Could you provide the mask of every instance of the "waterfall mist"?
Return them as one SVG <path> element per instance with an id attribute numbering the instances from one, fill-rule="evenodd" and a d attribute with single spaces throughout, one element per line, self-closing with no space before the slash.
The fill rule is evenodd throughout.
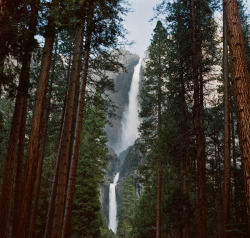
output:
<path id="1" fill-rule="evenodd" d="M 139 60 L 138 64 L 134 67 L 134 71 L 131 83 L 129 94 L 129 102 L 127 107 L 123 115 L 121 132 L 119 144 L 116 149 L 116 153 L 118 154 L 123 151 L 127 149 L 129 146 L 133 145 L 135 141 L 138 137 L 138 127 L 140 123 L 139 112 L 139 104 L 138 99 L 139 91 L 140 71 L 143 58 L 141 57 Z"/>

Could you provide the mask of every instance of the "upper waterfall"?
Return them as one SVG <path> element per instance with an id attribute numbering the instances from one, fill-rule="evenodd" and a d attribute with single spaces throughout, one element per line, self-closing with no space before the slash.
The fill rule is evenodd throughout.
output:
<path id="1" fill-rule="evenodd" d="M 138 137 L 139 133 L 138 132 L 138 128 L 140 123 L 139 112 L 139 104 L 138 97 L 139 93 L 140 77 L 140 72 L 143 59 L 141 56 L 138 63 L 134 68 L 134 71 L 131 83 L 129 94 L 129 102 L 127 107 L 123 115 L 122 123 L 122 127 L 119 146 L 117 147 L 116 152 L 118 154 L 126 149 L 133 144 Z"/>

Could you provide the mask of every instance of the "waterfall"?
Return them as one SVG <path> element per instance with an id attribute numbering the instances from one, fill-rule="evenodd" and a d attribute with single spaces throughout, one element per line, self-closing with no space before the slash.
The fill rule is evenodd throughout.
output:
<path id="1" fill-rule="evenodd" d="M 134 71 L 131 83 L 129 94 L 129 101 L 128 106 L 123 114 L 122 125 L 120 140 L 116 149 L 116 153 L 118 154 L 126 149 L 130 146 L 134 144 L 135 141 L 138 137 L 138 127 L 140 123 L 139 114 L 139 105 L 138 98 L 139 90 L 140 72 L 142 61 L 142 56 L 139 60 L 138 64 L 134 67 Z M 119 177 L 119 173 L 117 173 L 112 184 L 110 184 L 109 193 L 109 227 L 115 234 L 117 230 L 117 214 L 116 193 L 115 189 Z"/>
<path id="2" fill-rule="evenodd" d="M 138 137 L 138 127 L 140 123 L 139 112 L 139 106 L 138 97 L 139 91 L 140 71 L 143 58 L 141 57 L 139 60 L 138 64 L 134 67 L 134 71 L 130 88 L 129 95 L 129 103 L 123 115 L 122 124 L 121 136 L 120 143 L 116 152 L 118 153 L 118 154 L 126 149 L 130 146 L 134 144 L 135 141 Z"/>
<path id="3" fill-rule="evenodd" d="M 116 195 L 116 185 L 119 178 L 119 174 L 118 172 L 115 176 L 114 180 L 112 184 L 110 184 L 109 193 L 109 229 L 111 229 L 115 234 L 117 230 L 117 212 Z"/>

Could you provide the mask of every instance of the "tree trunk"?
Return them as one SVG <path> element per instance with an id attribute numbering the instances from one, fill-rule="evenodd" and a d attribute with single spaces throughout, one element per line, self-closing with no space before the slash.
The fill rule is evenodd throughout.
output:
<path id="1" fill-rule="evenodd" d="M 47 217 L 46 222 L 46 226 L 45 231 L 44 238 L 50 238 L 52 235 L 53 219 L 55 207 L 55 201 L 57 190 L 57 183 L 59 171 L 59 162 L 60 162 L 58 158 L 57 157 L 56 163 L 54 176 L 52 185 L 52 189 L 49 203 Z"/>
<path id="2" fill-rule="evenodd" d="M 201 110 L 200 99 L 199 95 L 200 89 L 198 74 L 198 64 L 197 51 L 198 53 L 197 45 L 196 22 L 195 5 L 194 0 L 191 0 L 191 6 L 192 28 L 192 37 L 193 59 L 193 72 L 194 94 L 194 116 L 195 126 L 196 142 L 196 146 L 198 174 L 198 238 L 207 238 L 206 209 L 206 180 L 205 159 L 205 147 L 204 142 L 202 125 Z"/>
<path id="3" fill-rule="evenodd" d="M 34 45 L 34 37 L 36 30 L 37 23 L 38 7 L 40 0 L 33 0 L 31 7 L 32 16 L 29 23 L 28 35 L 25 42 L 24 49 L 25 50 L 24 55 L 22 59 L 22 68 L 20 74 L 18 93 L 17 93 L 14 113 L 12 121 L 11 130 L 8 145 L 5 168 L 4 177 L 2 185 L 2 189 L 0 201 L 0 219 L 1 223 L 0 228 L 0 237 L 8 237 L 9 222 L 10 216 L 10 212 L 12 195 L 14 175 L 15 160 L 18 147 L 20 132 L 21 128 L 20 125 L 23 120 L 27 120 L 22 117 L 27 115 L 22 113 L 27 110 L 23 107 L 28 104 L 26 104 L 29 83 L 30 69 L 30 65 L 32 53 Z"/>
<path id="4" fill-rule="evenodd" d="M 229 233 L 227 231 L 227 224 L 229 224 L 230 218 L 230 189 L 231 185 L 230 180 L 230 129 L 230 112 L 229 89 L 229 84 L 228 61 L 228 57 L 227 38 L 226 19 L 224 7 L 223 5 L 223 67 L 224 89 L 224 127 L 225 125 L 224 132 L 225 143 L 224 148 L 224 197 L 223 202 L 224 200 L 223 209 L 222 234 L 222 238 L 227 238 L 229 237 Z"/>
<path id="5" fill-rule="evenodd" d="M 228 37 L 231 60 L 233 81 L 234 95 L 236 107 L 238 128 L 241 153 L 245 183 L 246 202 L 248 219 L 248 227 L 250 233 L 250 122 L 250 90 L 249 77 L 247 65 L 246 54 L 245 50 L 242 30 L 239 13 L 239 9 L 237 4 L 237 0 L 225 0 L 226 19 L 227 21 Z"/>
<path id="6" fill-rule="evenodd" d="M 71 72 L 72 60 L 72 51 L 70 51 L 70 53 L 69 57 L 67 70 L 66 85 L 67 92 L 65 96 L 64 97 L 63 103 L 63 107 L 61 119 L 60 128 L 60 132 L 58 141 L 57 145 L 59 148 L 60 140 L 62 132 L 63 125 L 65 113 L 66 105 L 68 94 L 69 84 Z"/>
<path id="7" fill-rule="evenodd" d="M 87 81 L 88 71 L 90 52 L 90 47 L 92 32 L 92 27 L 93 7 L 93 3 L 90 10 L 91 11 L 88 20 L 87 33 L 86 37 L 85 50 L 84 65 L 84 69 L 81 89 L 80 98 L 78 103 L 77 118 L 76 123 L 75 138 L 73 146 L 73 150 L 70 169 L 69 177 L 69 181 L 68 185 L 66 203 L 64 217 L 63 230 L 62 237 L 66 238 L 70 238 L 70 229 L 72 214 L 74 194 L 77 170 L 78 160 L 79 156 L 80 142 L 82 130 L 83 118 L 84 109 L 85 95 Z"/>
<path id="8" fill-rule="evenodd" d="M 19 221 L 17 229 L 18 231 L 18 235 L 20 238 L 24 238 L 28 237 L 30 219 L 31 215 L 32 201 L 35 182 L 38 164 L 39 151 L 43 118 L 45 101 L 48 82 L 50 66 L 52 54 L 54 38 L 54 33 L 52 27 L 52 31 L 46 39 L 44 47 L 40 73 L 38 83 L 35 103 L 31 126 L 31 130 L 29 140 L 26 161 L 22 183 L 22 193 L 20 194 L 21 204 L 19 211 Z"/>
<path id="9" fill-rule="evenodd" d="M 180 77 L 181 91 L 182 111 L 182 123 L 184 138 L 183 159 L 183 192 L 185 196 L 185 200 L 187 201 L 183 206 L 183 218 L 184 216 L 183 223 L 183 228 L 182 230 L 183 238 L 189 238 L 190 236 L 190 224 L 188 214 L 189 206 L 188 208 L 189 200 L 189 193 L 188 176 L 188 172 L 189 168 L 186 147 L 188 145 L 188 141 L 187 136 L 188 136 L 187 131 L 187 125 L 186 120 L 187 122 L 186 107 L 186 103 L 185 96 L 186 92 L 185 88 L 184 79 L 183 74 L 184 76 L 183 69 L 183 59 L 184 58 L 180 57 Z"/>
<path id="10" fill-rule="evenodd" d="M 26 122 L 27 114 L 27 97 L 25 97 L 24 100 L 23 110 L 22 115 L 20 133 L 19 138 L 19 142 L 17 156 L 16 176 L 15 179 L 15 189 L 14 202 L 13 221 L 13 226 L 14 228 L 18 224 L 19 212 L 20 201 L 21 185 L 22 176 L 23 168 L 24 149 L 25 143 Z M 19 237 L 17 236 L 19 235 L 15 234 L 16 230 L 12 230 L 12 237 Z"/>
<path id="11" fill-rule="evenodd" d="M 75 93 L 76 89 L 75 90 L 76 81 L 79 80 L 80 75 L 81 61 L 82 50 L 83 38 L 83 24 L 77 27 L 76 32 L 74 52 L 73 62 L 69 90 L 66 106 L 64 121 L 60 143 L 59 148 L 58 154 L 57 156 L 59 161 L 58 181 L 55 181 L 57 189 L 55 204 L 54 221 L 52 236 L 53 238 L 60 237 L 62 232 L 63 223 L 63 219 L 65 199 L 67 180 L 67 172 L 69 164 L 69 159 L 68 161 L 70 142 L 71 134 L 72 122 L 74 98 Z"/>
<path id="12" fill-rule="evenodd" d="M 41 145 L 41 152 L 39 160 L 39 164 L 37 174 L 37 179 L 35 193 L 35 198 L 34 200 L 32 220 L 30 231 L 30 238 L 31 238 L 35 237 L 36 225 L 37 216 L 39 199 L 40 189 L 41 180 L 42 176 L 43 163 L 45 151 L 46 141 L 48 127 L 48 123 L 50 111 L 50 102 L 51 92 L 48 101 L 48 105 L 46 111 L 46 115 L 43 124 L 44 129 L 43 130 L 43 139 Z"/>
<path id="13" fill-rule="evenodd" d="M 33 211 L 32 223 L 30 231 L 30 238 L 36 237 L 35 236 L 36 227 L 37 213 L 39 200 L 40 188 L 41 181 L 42 175 L 43 163 L 45 151 L 46 142 L 48 126 L 49 119 L 51 106 L 51 100 L 52 88 L 54 80 L 54 74 L 56 61 L 57 51 L 57 40 L 55 44 L 54 57 L 54 59 L 52 67 L 52 71 L 50 83 L 47 102 L 46 113 L 43 123 L 43 139 L 41 145 L 39 163 L 37 174 L 37 180 L 35 194 L 35 198 L 34 202 Z"/>
<path id="14" fill-rule="evenodd" d="M 79 67 L 79 73 L 78 71 L 79 77 L 77 81 L 76 79 L 76 86 L 75 84 L 76 89 L 75 90 L 73 111 L 72 122 L 71 129 L 72 133 L 71 135 L 69 152 L 68 157 L 68 163 L 67 178 L 67 189 L 69 188 L 69 184 L 70 180 L 69 176 L 71 168 L 71 161 L 73 152 L 73 148 L 76 137 L 76 132 L 75 132 L 77 124 L 77 113 L 79 100 L 80 88 L 80 76 L 82 69 L 82 67 Z M 67 191 L 65 194 L 65 202 L 67 199 Z M 66 202 L 65 205 L 66 207 Z"/>
<path id="15" fill-rule="evenodd" d="M 58 158 L 56 159 L 55 170 L 52 185 L 52 189 L 51 191 L 50 198 L 47 215 L 46 222 L 45 232 L 44 237 L 46 238 L 50 238 L 52 235 L 53 220 L 55 208 L 55 203 L 57 188 L 57 183 L 59 171 L 59 160 Z M 70 51 L 69 62 L 68 60 L 67 79 L 67 83 L 66 83 L 68 91 L 64 98 L 63 111 L 61 121 L 60 130 L 60 134 L 59 139 L 58 146 L 59 148 L 61 138 L 62 136 L 62 131 L 65 114 L 66 106 L 67 96 L 69 93 L 69 87 L 70 75 L 72 58 L 72 54 Z"/>
<path id="16" fill-rule="evenodd" d="M 11 130 L 8 145 L 4 174 L 1 191 L 0 206 L 0 237 L 4 238 L 10 236 L 8 235 L 9 227 L 10 212 L 11 204 L 12 194 L 14 174 L 15 161 L 17 150 L 19 139 L 21 121 L 21 117 L 24 103 L 24 98 L 20 91 L 18 93 L 16 99 L 14 114 L 12 120 Z"/>
<path id="17" fill-rule="evenodd" d="M 157 182 L 157 210 L 156 233 L 156 238 L 161 238 L 161 214 L 162 192 L 162 163 L 161 158 L 158 158 L 158 169 L 157 173 L 158 177 Z"/>
<path id="18" fill-rule="evenodd" d="M 162 198 L 162 158 L 161 154 L 159 155 L 158 156 L 158 167 L 157 176 L 158 174 L 157 183 L 157 204 L 156 211 L 157 209 L 156 220 L 156 238 L 161 238 L 161 228 L 162 218 L 161 214 Z M 160 74 L 158 76 L 158 88 L 157 97 L 158 103 L 157 108 L 158 112 L 157 119 L 157 128 L 158 138 L 159 142 L 157 143 L 161 143 L 160 140 L 162 132 L 162 78 L 161 71 Z M 161 57 L 159 57 L 158 60 L 159 65 L 161 65 Z M 160 144 L 158 145 L 160 148 Z"/>

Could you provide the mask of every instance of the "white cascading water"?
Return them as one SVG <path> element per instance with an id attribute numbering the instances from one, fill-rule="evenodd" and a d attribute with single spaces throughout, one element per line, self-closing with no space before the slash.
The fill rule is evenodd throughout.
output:
<path id="1" fill-rule="evenodd" d="M 141 57 L 139 60 L 138 64 L 134 67 L 134 71 L 129 93 L 129 103 L 123 115 L 122 124 L 121 139 L 118 146 L 116 148 L 116 153 L 118 154 L 126 149 L 130 146 L 134 144 L 135 141 L 138 137 L 138 127 L 140 123 L 139 114 L 139 106 L 138 97 L 139 91 L 140 71 L 143 58 Z M 117 211 L 116 194 L 116 190 L 115 190 L 117 182 L 119 178 L 119 173 L 117 173 L 112 184 L 110 184 L 109 193 L 109 228 L 116 234 L 118 221 L 117 220 Z"/>
<path id="2" fill-rule="evenodd" d="M 111 229 L 115 234 L 117 230 L 117 211 L 116 194 L 116 185 L 119 178 L 119 173 L 117 173 L 114 178 L 114 180 L 112 184 L 110 184 L 109 193 L 109 229 Z"/>
<path id="3" fill-rule="evenodd" d="M 139 106 L 138 97 L 139 91 L 140 71 L 141 67 L 143 58 L 141 57 L 139 60 L 138 64 L 134 67 L 134 71 L 132 80 L 129 93 L 129 103 L 124 113 L 122 121 L 122 127 L 120 144 L 116 152 L 119 154 L 121 152 L 125 150 L 130 146 L 134 144 L 135 141 L 138 137 L 138 127 L 140 123 L 139 112 Z"/>

